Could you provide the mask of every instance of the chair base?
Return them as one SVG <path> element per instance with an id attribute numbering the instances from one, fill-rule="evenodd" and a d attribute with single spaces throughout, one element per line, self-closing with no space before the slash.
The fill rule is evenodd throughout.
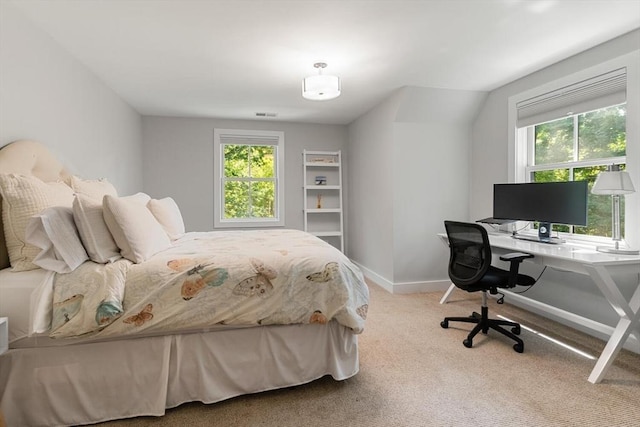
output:
<path id="1" fill-rule="evenodd" d="M 520 335 L 521 330 L 520 324 L 504 320 L 492 319 L 488 319 L 488 308 L 484 304 L 481 308 L 481 314 L 474 312 L 470 317 L 446 317 L 440 324 L 442 328 L 448 328 L 449 321 L 472 323 L 477 324 L 462 343 L 466 348 L 471 348 L 473 344 L 473 339 L 480 331 L 486 335 L 489 329 L 493 329 L 510 338 L 517 342 L 512 346 L 516 352 L 521 353 L 524 351 L 524 342 L 516 335 Z M 506 326 L 511 327 L 511 331 L 506 330 L 501 326 Z"/>

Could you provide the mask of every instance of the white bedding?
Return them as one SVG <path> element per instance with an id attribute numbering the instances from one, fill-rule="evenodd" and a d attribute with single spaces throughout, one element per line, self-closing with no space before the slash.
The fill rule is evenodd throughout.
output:
<path id="1" fill-rule="evenodd" d="M 361 272 L 346 256 L 315 236 L 298 230 L 254 230 L 250 231 L 219 231 L 188 234 L 168 249 L 139 264 L 124 259 L 105 265 L 87 262 L 72 273 L 57 275 L 54 287 L 53 316 L 50 336 L 57 338 L 77 337 L 98 338 L 116 337 L 203 328 L 215 325 L 247 326 L 285 324 L 327 323 L 333 319 L 359 333 L 364 329 L 368 302 L 368 290 Z"/>
<path id="2" fill-rule="evenodd" d="M 41 269 L 19 272 L 13 272 L 9 268 L 0 270 L 0 316 L 9 317 L 9 343 L 40 333 L 44 333 L 49 330 L 52 312 L 53 290 L 53 279 L 55 273 Z"/>

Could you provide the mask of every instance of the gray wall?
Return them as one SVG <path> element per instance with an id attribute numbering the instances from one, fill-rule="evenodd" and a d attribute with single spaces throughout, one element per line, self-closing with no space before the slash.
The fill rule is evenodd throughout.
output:
<path id="1" fill-rule="evenodd" d="M 509 97 L 606 62 L 621 58 L 626 63 L 628 75 L 627 102 L 627 150 L 628 168 L 636 189 L 640 190 L 640 65 L 640 31 L 635 31 L 558 63 L 491 92 L 474 123 L 471 166 L 470 219 L 476 219 L 492 215 L 492 184 L 499 182 L 509 182 L 508 161 L 510 134 L 508 123 L 508 109 Z M 526 296 L 595 320 L 613 327 L 618 317 L 589 277 L 566 272 L 547 270 L 539 283 L 527 292 Z M 636 247 L 640 247 L 640 195 L 637 193 L 626 198 L 627 212 L 627 240 Z M 637 282 L 636 278 L 620 278 L 624 293 L 629 297 Z M 536 276 L 540 273 L 541 269 L 525 267 L 525 271 Z"/>
<path id="2" fill-rule="evenodd" d="M 214 128 L 253 130 L 270 130 L 283 131 L 285 140 L 285 226 L 288 228 L 303 229 L 302 153 L 303 149 L 316 150 L 343 150 L 343 186 L 347 187 L 348 157 L 345 152 L 347 137 L 347 127 L 340 125 L 322 125 L 260 121 L 229 120 L 200 118 L 144 117 L 142 121 L 143 125 L 143 151 L 144 191 L 156 198 L 170 196 L 175 199 L 181 210 L 188 231 L 205 231 L 214 229 L 213 218 L 214 189 L 213 184 L 213 138 Z M 345 208 L 348 211 L 348 194 L 344 190 Z"/>
<path id="3" fill-rule="evenodd" d="M 129 194 L 142 189 L 142 173 L 141 116 L 105 85 L 82 64 L 65 51 L 48 35 L 36 27 L 8 2 L 0 2 L 0 147 L 19 139 L 34 139 L 43 143 L 74 173 L 86 178 L 107 177 L 116 187 L 121 194 Z"/>
<path id="4" fill-rule="evenodd" d="M 386 101 L 351 124 L 349 132 L 350 181 L 351 207 L 349 217 L 349 239 L 352 243 L 349 256 L 361 265 L 374 280 L 394 293 L 440 288 L 446 283 L 447 250 L 435 235 L 443 230 L 443 219 L 466 219 L 469 209 L 469 160 L 471 140 L 471 124 L 487 93 L 478 92 L 412 87 L 404 87 Z"/>
<path id="5" fill-rule="evenodd" d="M 384 102 L 351 124 L 348 129 L 349 134 L 348 155 L 350 160 L 349 169 L 349 180 L 350 208 L 347 216 L 349 249 L 348 253 L 349 257 L 381 277 L 392 279 L 394 274 L 393 251 L 393 188 L 394 154 L 393 145 L 395 140 L 394 119 L 402 93 L 397 92 Z"/>

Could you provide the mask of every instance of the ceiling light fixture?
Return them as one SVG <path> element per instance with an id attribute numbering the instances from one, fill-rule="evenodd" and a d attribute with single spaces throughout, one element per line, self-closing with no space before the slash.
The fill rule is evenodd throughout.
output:
<path id="1" fill-rule="evenodd" d="M 303 79 L 302 86 L 302 94 L 305 99 L 314 100 L 329 100 L 338 97 L 341 93 L 340 77 L 322 74 L 322 70 L 327 67 L 326 63 L 319 62 L 314 64 L 314 67 L 318 69 L 318 75 L 310 76 Z"/>

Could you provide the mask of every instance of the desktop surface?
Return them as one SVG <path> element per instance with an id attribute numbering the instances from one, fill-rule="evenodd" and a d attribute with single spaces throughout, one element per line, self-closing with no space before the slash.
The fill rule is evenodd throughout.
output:
<path id="1" fill-rule="evenodd" d="M 536 255 L 585 264 L 617 265 L 626 264 L 638 266 L 638 272 L 640 272 L 640 255 L 623 255 L 603 253 L 596 250 L 597 245 L 575 240 L 567 240 L 561 244 L 549 244 L 540 242 L 536 237 L 531 240 L 514 239 L 510 233 L 491 231 L 488 232 L 491 245 L 494 247 L 510 250 L 531 253 Z"/>

